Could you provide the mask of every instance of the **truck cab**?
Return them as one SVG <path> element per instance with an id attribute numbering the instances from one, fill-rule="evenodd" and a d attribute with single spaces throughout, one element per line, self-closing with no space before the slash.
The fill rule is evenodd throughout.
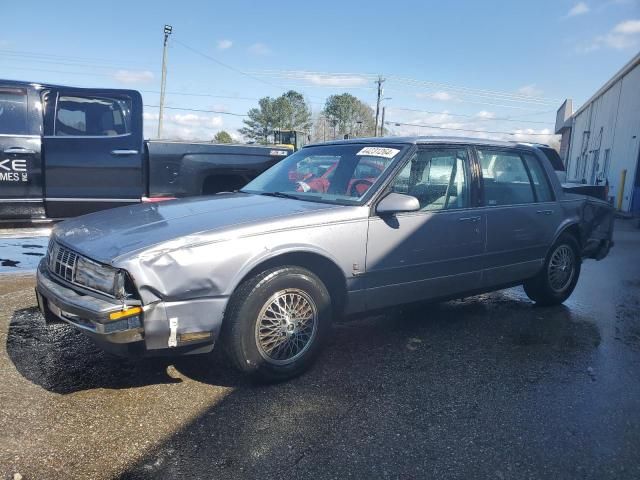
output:
<path id="1" fill-rule="evenodd" d="M 165 141 L 144 141 L 143 136 L 143 107 L 141 94 L 134 90 L 82 88 L 0 80 L 0 222 L 36 222 L 71 217 L 91 212 L 144 201 L 210 194 L 237 189 L 289 154 L 291 149 L 272 146 L 222 145 Z"/>
<path id="2" fill-rule="evenodd" d="M 0 88 L 0 183 L 2 189 L 0 204 L 0 218 L 7 220 L 29 219 L 33 221 L 79 215 L 83 213 L 140 201 L 143 194 L 143 160 L 144 146 L 142 130 L 142 116 L 131 113 L 142 110 L 142 97 L 134 90 L 86 89 L 1 81 Z"/>

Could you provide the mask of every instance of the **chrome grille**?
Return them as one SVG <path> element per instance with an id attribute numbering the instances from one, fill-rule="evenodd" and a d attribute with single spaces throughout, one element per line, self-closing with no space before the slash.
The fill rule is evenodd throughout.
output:
<path id="1" fill-rule="evenodd" d="M 77 254 L 69 249 L 58 244 L 54 243 L 51 248 L 49 254 L 49 268 L 52 273 L 69 282 L 73 282 L 75 273 L 75 270 L 78 258 Z"/>

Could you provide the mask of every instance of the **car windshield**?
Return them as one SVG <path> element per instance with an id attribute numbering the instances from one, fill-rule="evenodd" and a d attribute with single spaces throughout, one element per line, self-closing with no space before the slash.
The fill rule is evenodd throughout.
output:
<path id="1" fill-rule="evenodd" d="M 303 200 L 345 204 L 359 204 L 366 194 L 375 186 L 392 163 L 398 158 L 406 146 L 400 145 L 381 146 L 356 144 L 342 144 L 307 147 L 286 158 L 259 176 L 243 188 L 241 192 L 297 198 Z"/>

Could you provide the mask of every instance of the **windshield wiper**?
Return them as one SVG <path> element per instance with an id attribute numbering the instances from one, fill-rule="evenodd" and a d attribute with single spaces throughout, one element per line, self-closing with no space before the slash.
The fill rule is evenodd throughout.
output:
<path id="1" fill-rule="evenodd" d="M 278 191 L 274 192 L 261 192 L 260 195 L 266 196 L 270 196 L 274 197 L 291 199 L 300 200 L 298 196 L 282 192 L 276 192 Z"/>

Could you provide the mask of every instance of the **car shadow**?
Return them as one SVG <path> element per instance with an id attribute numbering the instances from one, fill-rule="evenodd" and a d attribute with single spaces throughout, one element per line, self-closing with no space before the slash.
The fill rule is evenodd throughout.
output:
<path id="1" fill-rule="evenodd" d="M 530 361 L 532 353 L 539 354 L 541 360 L 548 359 L 548 350 L 554 351 L 556 357 L 589 351 L 600 343 L 600 333 L 593 323 L 578 316 L 566 307 L 539 308 L 512 291 L 482 295 L 463 300 L 432 304 L 417 304 L 383 311 L 371 316 L 357 318 L 334 325 L 333 333 L 318 368 L 331 378 L 331 368 L 340 369 L 344 365 L 359 366 L 362 375 L 368 375 L 367 370 L 392 353 L 391 365 L 397 362 L 399 368 L 407 368 L 407 352 L 414 363 L 417 355 L 422 364 L 447 363 L 448 357 L 463 348 L 467 352 L 475 350 L 480 356 L 478 362 L 489 352 L 496 355 L 504 354 L 517 358 L 521 353 Z M 217 350 L 205 356 L 138 358 L 122 358 L 105 353 L 81 332 L 66 324 L 46 325 L 39 311 L 34 307 L 15 311 L 10 322 L 6 348 L 9 358 L 23 377 L 52 392 L 63 394 L 99 388 L 118 389 L 157 384 L 182 382 L 179 376 L 171 373 L 172 369 L 189 378 L 206 384 L 239 388 L 252 386 L 250 379 L 232 370 Z"/>
<path id="2" fill-rule="evenodd" d="M 30 381 L 54 393 L 65 394 L 98 388 L 119 389 L 158 384 L 178 383 L 182 381 L 178 376 L 172 374 L 172 368 L 183 368 L 194 375 L 220 385 L 235 386 L 247 381 L 212 358 L 210 362 L 202 362 L 202 355 L 197 358 L 187 356 L 178 358 L 162 357 L 140 358 L 127 358 L 114 356 L 103 351 L 77 329 L 65 324 L 46 325 L 37 307 L 15 310 L 10 323 L 6 348 L 9 357 L 20 374 Z"/>
<path id="3" fill-rule="evenodd" d="M 421 478 L 420 469 L 444 469 L 453 464 L 469 469 L 460 478 L 492 476 L 494 467 L 483 462 L 487 445 L 466 447 L 459 442 L 472 431 L 490 438 L 499 438 L 513 447 L 543 405 L 527 411 L 526 406 L 534 394 L 580 367 L 600 343 L 600 332 L 589 319 L 576 316 L 567 307 L 539 308 L 513 293 L 484 295 L 460 301 L 429 305 L 415 305 L 336 325 L 330 343 L 315 367 L 304 375 L 283 384 L 236 389 L 219 403 L 207 409 L 128 469 L 122 478 L 176 478 L 183 476 L 198 478 L 370 478 L 383 477 L 386 470 L 394 478 Z M 200 381 L 214 380 L 200 371 L 182 370 L 183 374 Z M 518 452 L 510 450 L 515 462 L 534 454 L 526 445 Z M 590 382 L 587 371 L 582 373 L 584 382 Z M 505 423 L 514 430 L 504 430 Z"/>

